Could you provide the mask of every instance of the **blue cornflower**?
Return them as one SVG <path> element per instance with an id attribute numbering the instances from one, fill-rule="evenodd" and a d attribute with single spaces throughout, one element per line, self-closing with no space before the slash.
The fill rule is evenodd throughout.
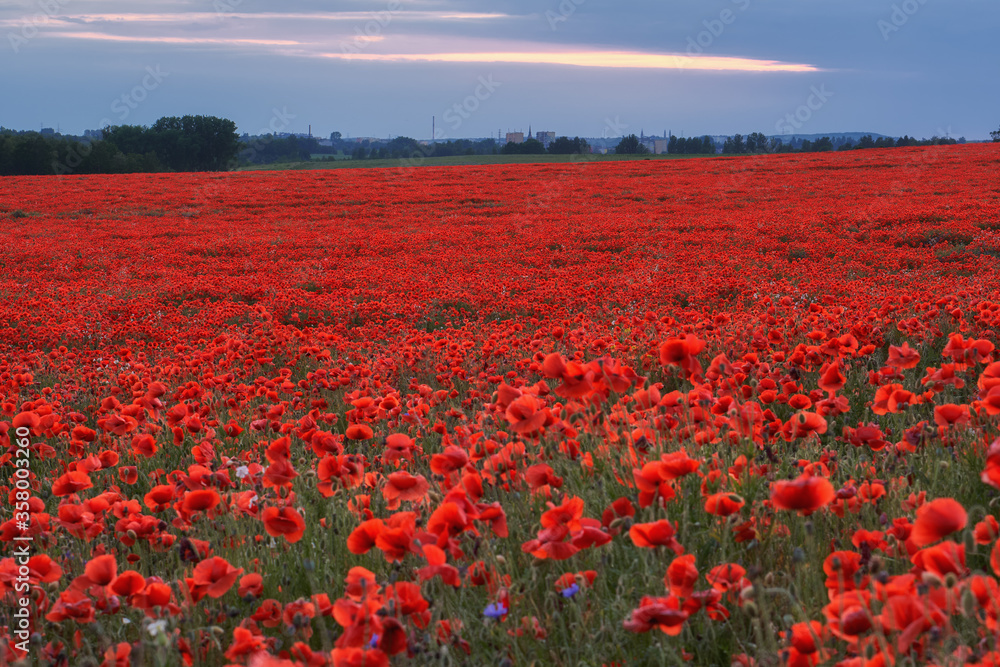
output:
<path id="1" fill-rule="evenodd" d="M 491 618 L 500 618 L 506 615 L 508 612 L 507 608 L 501 603 L 492 603 L 485 608 L 484 612 L 484 616 Z"/>
<path id="2" fill-rule="evenodd" d="M 562 596 L 566 598 L 570 598 L 574 596 L 579 592 L 580 588 L 577 583 L 573 583 L 561 591 Z"/>

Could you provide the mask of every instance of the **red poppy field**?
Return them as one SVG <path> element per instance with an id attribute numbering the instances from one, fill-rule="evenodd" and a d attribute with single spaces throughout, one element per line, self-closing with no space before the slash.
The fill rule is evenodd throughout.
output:
<path id="1" fill-rule="evenodd" d="M 42 665 L 384 666 L 389 665 L 1000 665 L 1000 350 L 1000 149 L 969 145 L 749 158 L 477 167 L 2 179 L 0 267 L 0 492 L 0 663 Z"/>

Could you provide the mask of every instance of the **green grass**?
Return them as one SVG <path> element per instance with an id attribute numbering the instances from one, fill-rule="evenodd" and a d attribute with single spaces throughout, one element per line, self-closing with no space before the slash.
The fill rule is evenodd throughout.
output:
<path id="1" fill-rule="evenodd" d="M 237 171 L 257 171 L 358 168 L 401 168 L 425 166 L 430 167 L 453 166 L 471 166 L 514 164 L 553 164 L 653 160 L 671 160 L 693 158 L 716 157 L 712 155 L 663 154 L 659 155 L 603 155 L 599 154 L 579 155 L 499 155 L 484 155 L 413 158 L 373 159 L 356 160 L 352 159 L 340 159 L 330 162 L 304 161 L 240 167 Z"/>

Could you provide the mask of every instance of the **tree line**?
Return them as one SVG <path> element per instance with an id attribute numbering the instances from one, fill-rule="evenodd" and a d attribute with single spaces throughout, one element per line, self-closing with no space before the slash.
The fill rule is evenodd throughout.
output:
<path id="1" fill-rule="evenodd" d="M 162 117 L 149 127 L 132 125 L 112 126 L 104 129 L 100 137 L 71 138 L 34 132 L 21 132 L 0 128 L 0 175 L 43 175 L 186 171 L 218 171 L 228 169 L 235 165 L 241 145 L 234 121 L 210 116 Z"/>
<path id="2" fill-rule="evenodd" d="M 913 146 L 946 145 L 966 142 L 964 137 L 959 139 L 936 137 L 920 140 L 905 135 L 896 139 L 889 137 L 874 138 L 870 135 L 863 135 L 856 143 L 848 137 L 835 140 L 828 135 L 814 140 L 806 139 L 797 139 L 787 142 L 778 137 L 769 137 L 758 131 L 745 136 L 736 134 L 725 139 L 721 149 L 722 154 L 731 155 L 778 153 L 839 151 L 843 150 Z M 716 144 L 708 135 L 686 139 L 670 136 L 667 147 L 667 154 L 713 154 L 717 153 Z M 650 154 L 650 148 L 637 136 L 632 134 L 622 138 L 615 149 L 615 154 Z M 1000 130 L 991 134 L 995 141 L 1000 141 Z"/>
<path id="3" fill-rule="evenodd" d="M 499 154 L 589 154 L 591 149 L 584 138 L 560 136 L 547 146 L 533 138 L 500 147 L 495 139 L 473 140 L 461 139 L 423 144 L 409 137 L 397 137 L 388 141 L 355 141 L 342 139 L 341 133 L 334 132 L 325 146 L 312 137 L 265 135 L 244 141 L 237 135 L 234 121 L 217 117 L 216 116 L 163 117 L 149 127 L 132 125 L 113 126 L 104 129 L 100 137 L 67 137 L 53 133 L 20 132 L 0 127 L 0 175 L 36 175 L 228 170 L 243 164 L 266 164 L 309 160 L 316 156 L 380 159 Z M 862 136 L 857 142 L 843 138 L 796 139 L 788 142 L 756 132 L 745 136 L 738 134 L 725 138 L 721 153 L 730 155 L 747 154 L 825 151 L 964 143 L 964 139 L 934 137 L 927 139 Z M 667 151 L 671 154 L 716 154 L 716 143 L 708 135 L 689 138 L 669 137 Z M 614 151 L 618 154 L 642 154 L 650 152 L 645 143 L 633 134 L 621 139 Z M 999 130 L 989 133 L 994 142 L 1000 142 Z"/>

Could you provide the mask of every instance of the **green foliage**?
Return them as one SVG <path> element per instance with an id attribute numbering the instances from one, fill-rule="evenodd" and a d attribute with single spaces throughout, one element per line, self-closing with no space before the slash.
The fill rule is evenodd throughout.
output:
<path id="1" fill-rule="evenodd" d="M 103 139 L 81 139 L 30 132 L 18 133 L 8 130 L 0 131 L 0 175 L 52 175 L 175 171 L 218 171 L 232 166 L 239 145 L 235 123 L 229 120 L 206 116 L 186 116 L 182 118 L 162 118 L 149 128 L 141 126 L 116 126 L 103 129 Z"/>
<path id="2" fill-rule="evenodd" d="M 543 144 L 537 140 L 532 138 L 528 138 L 524 142 L 519 144 L 512 142 L 508 142 L 501 151 L 504 154 L 543 154 L 546 152 Z"/>
<path id="3" fill-rule="evenodd" d="M 615 149 L 615 154 L 648 154 L 649 150 L 639 139 L 638 135 L 630 134 L 621 140 Z"/>
<path id="4" fill-rule="evenodd" d="M 590 153 L 590 148 L 588 143 L 579 137 L 574 137 L 572 140 L 565 136 L 561 136 L 556 139 L 549 145 L 548 152 L 551 154 L 585 154 Z"/>
<path id="5" fill-rule="evenodd" d="M 235 123 L 231 120 L 208 116 L 161 117 L 149 129 L 142 126 L 115 126 L 104 129 L 104 141 L 116 146 L 123 154 L 146 155 L 152 153 L 168 171 L 217 171 L 226 169 L 235 158 L 240 146 Z"/>
<path id="6" fill-rule="evenodd" d="M 701 137 L 683 138 L 671 136 L 668 143 L 668 148 L 667 152 L 671 154 L 714 154 L 717 150 L 714 142 L 707 134 Z"/>

